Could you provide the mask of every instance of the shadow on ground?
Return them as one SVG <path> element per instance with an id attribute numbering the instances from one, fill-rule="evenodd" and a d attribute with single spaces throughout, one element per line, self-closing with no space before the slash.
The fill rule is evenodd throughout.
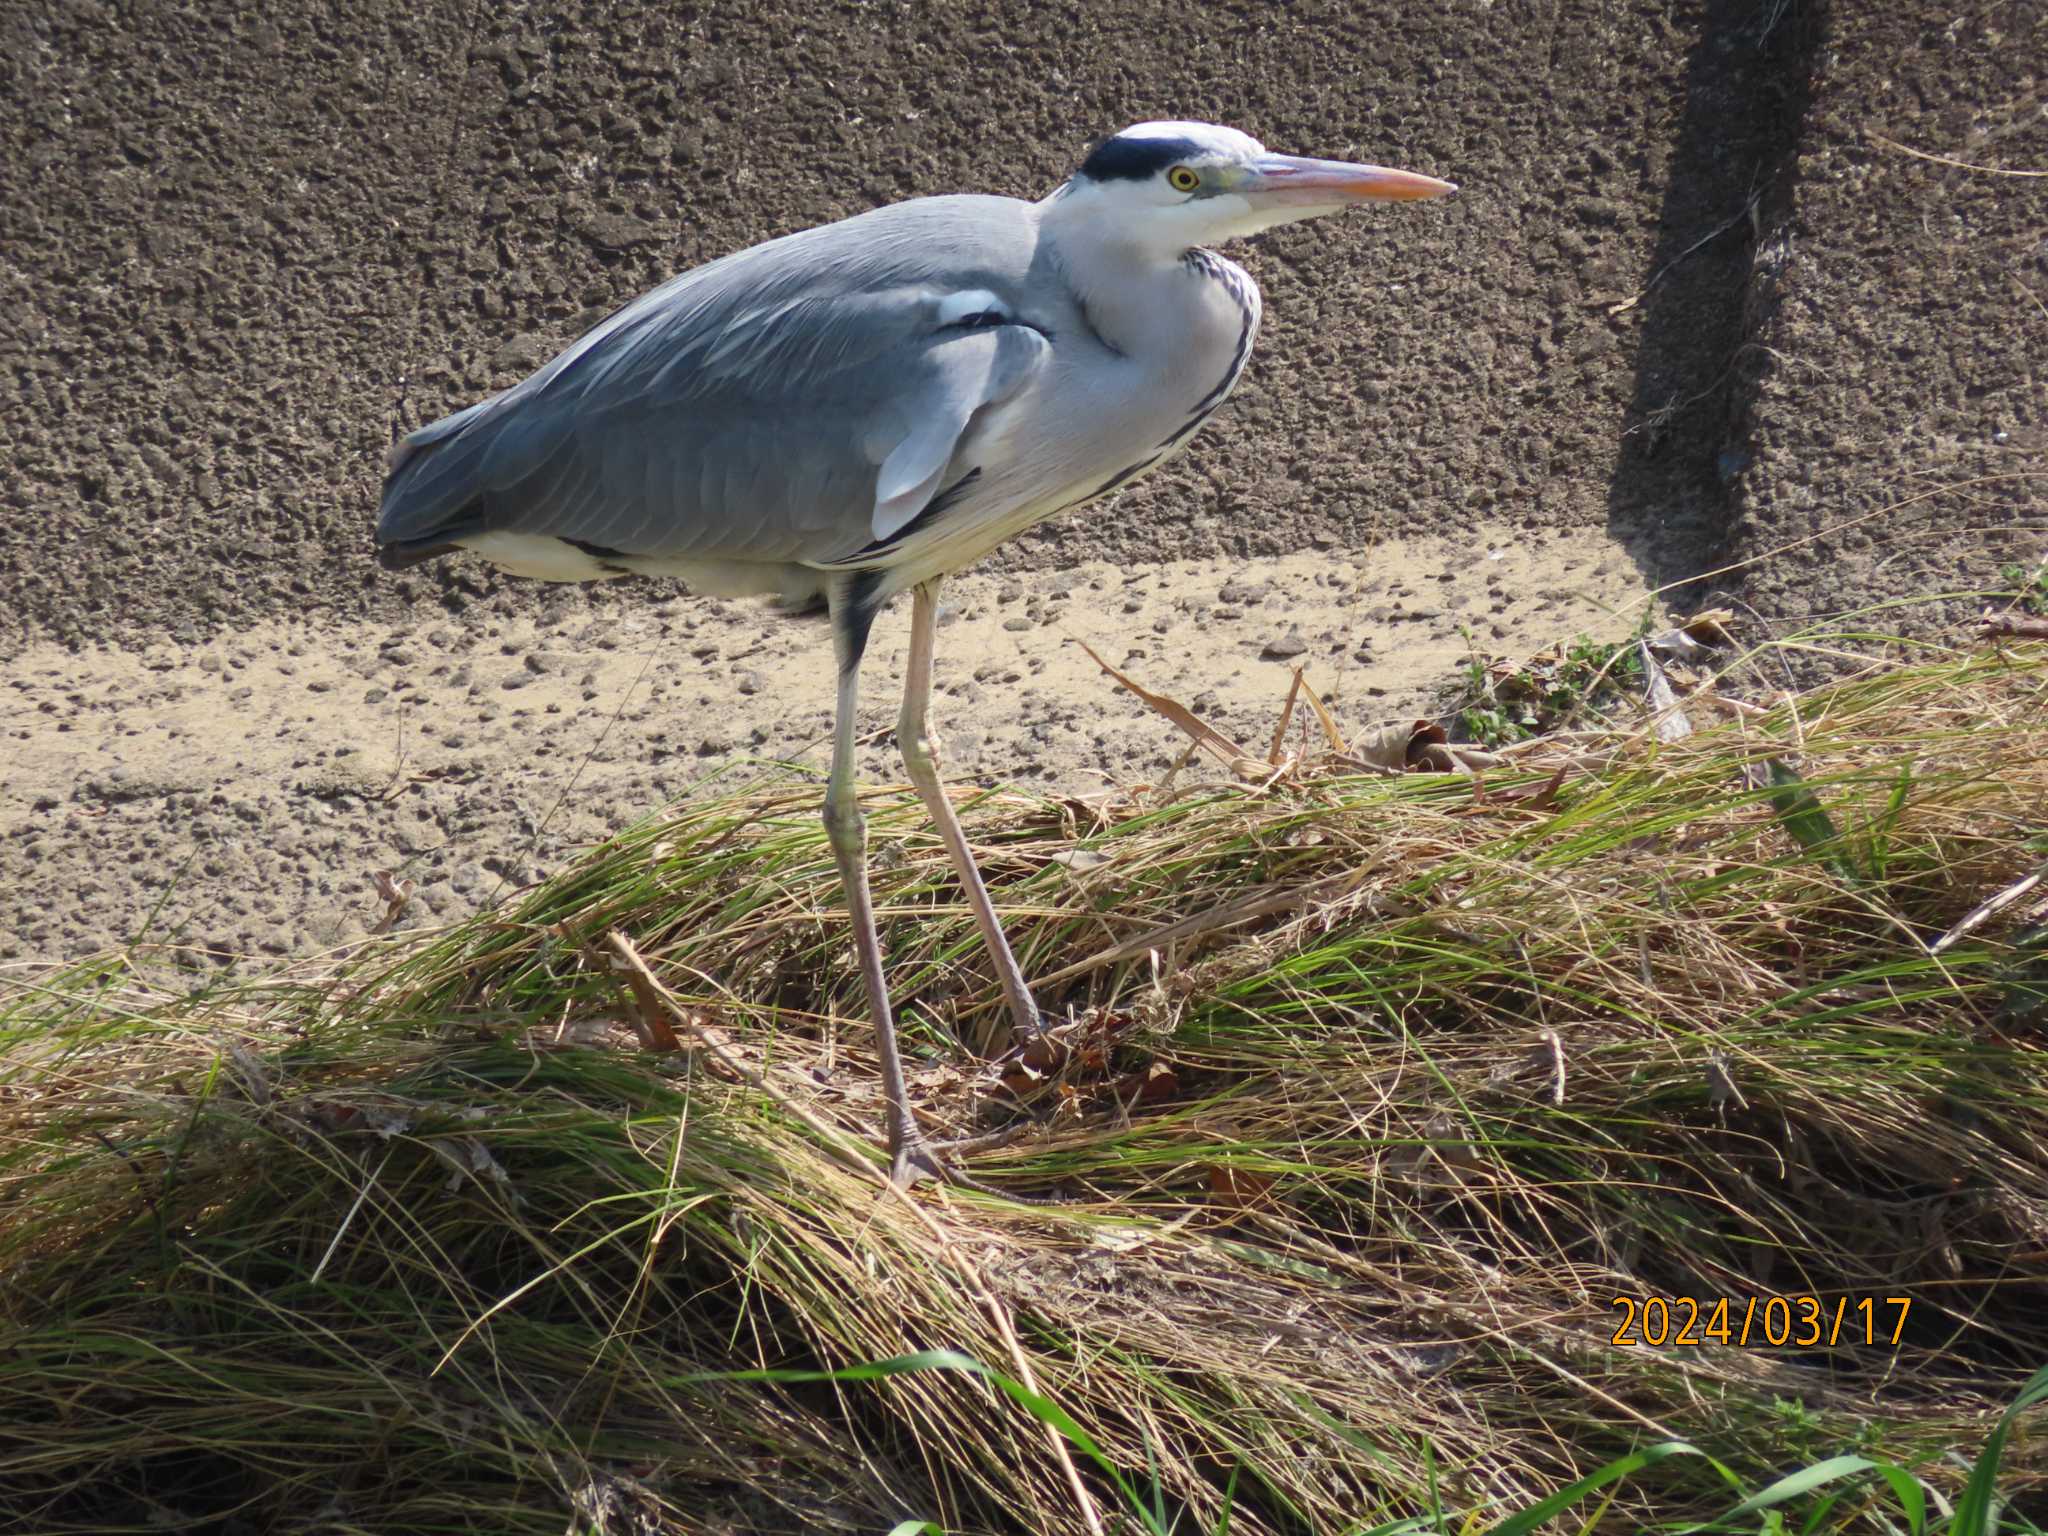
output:
<path id="1" fill-rule="evenodd" d="M 1768 252 L 1791 217 L 1800 135 L 1828 27 L 1828 5 L 1790 0 L 1759 6 L 1755 0 L 1711 0 L 1686 65 L 1682 117 L 1672 142 L 1659 233 L 1639 298 L 1635 380 L 1608 497 L 1608 530 L 1653 585 L 1669 589 L 1677 607 L 1695 606 L 1716 589 L 1708 575 L 1729 562 L 1733 487 L 1748 462 L 1752 371 L 1737 367 L 1741 350 L 1752 343 L 1770 300 L 1773 270 Z"/>

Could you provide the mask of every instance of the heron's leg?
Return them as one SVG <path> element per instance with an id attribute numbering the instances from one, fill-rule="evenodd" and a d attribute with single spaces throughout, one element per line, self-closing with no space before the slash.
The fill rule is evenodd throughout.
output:
<path id="1" fill-rule="evenodd" d="M 911 1114 L 875 924 L 866 867 L 866 822 L 857 802 L 854 779 L 859 667 L 872 614 L 861 612 L 861 596 L 834 597 L 832 614 L 840 669 L 832 766 L 824 803 L 824 821 L 841 880 L 873 1016 L 887 1102 L 887 1132 L 892 1181 L 906 1185 L 925 1173 L 945 1178 L 945 1170 L 927 1146 Z"/>
<path id="2" fill-rule="evenodd" d="M 904 695 L 898 728 L 898 742 L 910 778 L 940 833 L 996 967 L 1018 1039 L 1042 1034 L 1044 1028 L 1028 987 L 1009 946 L 966 839 L 941 782 L 938 758 L 938 738 L 928 722 L 938 595 L 942 579 L 934 579 L 916 587 Z"/>

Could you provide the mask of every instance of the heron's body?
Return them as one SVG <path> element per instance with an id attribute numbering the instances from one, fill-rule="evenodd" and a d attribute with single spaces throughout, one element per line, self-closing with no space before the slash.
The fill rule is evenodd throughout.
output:
<path id="1" fill-rule="evenodd" d="M 624 307 L 521 384 L 408 440 L 388 484 L 379 532 L 392 564 L 462 545 L 525 577 L 578 581 L 633 574 L 680 577 L 698 591 L 811 598 L 856 570 L 869 605 L 970 563 L 1031 524 L 1123 487 L 1179 450 L 1232 390 L 1249 356 L 1262 308 L 1250 275 L 1213 252 L 1105 251 L 1082 230 L 1061 230 L 1061 202 L 950 195 L 906 202 L 769 242 L 688 272 Z M 878 481 L 901 449 L 912 494 L 881 510 Z M 875 379 L 922 386 L 878 395 Z M 1095 274 L 1085 290 L 1072 277 L 1077 267 Z"/>
<path id="2" fill-rule="evenodd" d="M 634 574 L 679 577 L 698 591 L 827 600 L 842 673 L 827 817 L 881 1044 L 896 1176 L 943 1170 L 911 1120 L 869 901 L 852 767 L 859 664 L 876 611 L 895 593 L 915 591 L 910 659 L 898 735 L 907 768 L 952 855 L 1019 1029 L 1037 1029 L 1037 1012 L 941 785 L 927 715 L 938 583 L 1033 523 L 1115 492 L 1183 448 L 1242 376 L 1262 315 L 1257 285 L 1209 245 L 1367 198 L 1430 198 L 1450 185 L 1376 167 L 1276 156 L 1234 129 L 1155 122 L 1102 141 L 1068 182 L 1039 203 L 976 195 L 921 198 L 761 244 L 684 274 L 624 307 L 516 387 L 414 433 L 393 453 L 376 532 L 384 563 L 396 567 L 466 548 L 519 575 L 574 582 Z"/>

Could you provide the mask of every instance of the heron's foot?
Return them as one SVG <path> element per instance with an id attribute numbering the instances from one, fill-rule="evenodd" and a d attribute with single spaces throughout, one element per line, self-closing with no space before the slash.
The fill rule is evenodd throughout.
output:
<path id="1" fill-rule="evenodd" d="M 992 1144 L 1003 1138 L 977 1137 L 936 1144 L 925 1139 L 920 1132 L 906 1136 L 892 1135 L 890 1183 L 900 1189 L 908 1189 L 927 1176 L 937 1182 L 974 1190 L 993 1197 L 1028 1205 L 1049 1205 L 1063 1203 L 1056 1197 L 1025 1195 L 989 1184 L 967 1173 L 946 1159 L 945 1152 Z"/>
<path id="2" fill-rule="evenodd" d="M 1030 995 L 1027 991 L 1020 999 L 1013 997 L 1009 1005 L 1013 1044 L 1021 1047 L 1036 1041 L 1047 1041 L 1050 1037 L 1050 1030 Z"/>
<path id="3" fill-rule="evenodd" d="M 913 1132 L 907 1135 L 901 1133 L 893 1134 L 890 1139 L 891 1162 L 890 1183 L 905 1190 L 927 1177 L 943 1182 L 952 1182 L 956 1175 L 921 1133 Z"/>

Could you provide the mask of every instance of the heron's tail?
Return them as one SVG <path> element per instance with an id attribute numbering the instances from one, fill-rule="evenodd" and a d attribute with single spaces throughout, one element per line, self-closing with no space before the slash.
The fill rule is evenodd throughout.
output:
<path id="1" fill-rule="evenodd" d="M 486 423 L 495 397 L 416 430 L 394 446 L 389 454 L 376 531 L 379 563 L 387 569 L 402 569 L 452 551 L 462 537 L 483 531 L 484 465 L 497 434 Z"/>

